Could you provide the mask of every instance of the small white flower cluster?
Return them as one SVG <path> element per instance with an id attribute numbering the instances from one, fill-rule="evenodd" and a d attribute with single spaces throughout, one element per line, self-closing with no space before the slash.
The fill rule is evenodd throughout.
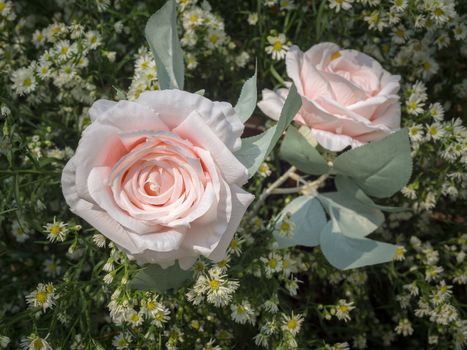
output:
<path id="1" fill-rule="evenodd" d="M 234 56 L 232 51 L 236 48 L 236 45 L 226 33 L 223 19 L 219 16 L 213 13 L 210 5 L 208 1 L 203 1 L 199 7 L 196 0 L 178 0 L 181 21 L 183 30 L 181 37 L 181 43 L 184 49 L 185 55 L 186 66 L 188 70 L 193 70 L 198 66 L 200 57 L 206 57 L 212 55 L 215 51 L 224 56 L 228 63 L 232 61 L 239 67 L 244 67 L 250 59 L 250 55 L 244 51 L 240 52 L 237 56 Z"/>
<path id="2" fill-rule="evenodd" d="M 440 196 L 447 196 L 454 200 L 467 197 L 467 177 L 465 173 L 467 162 L 467 132 L 460 118 L 445 120 L 446 109 L 438 102 L 427 104 L 428 98 L 426 85 L 419 81 L 407 88 L 405 95 L 406 96 L 405 111 L 412 116 L 412 121 L 406 121 L 413 150 L 412 155 L 420 158 L 420 164 L 428 164 L 429 160 L 424 158 L 432 155 L 437 161 L 441 159 L 446 161 L 445 170 L 448 175 L 442 178 L 442 182 L 435 185 L 431 184 L 427 186 L 422 185 L 426 178 L 426 174 L 424 170 L 424 176 L 420 175 L 403 189 L 402 193 L 409 199 L 419 201 L 413 205 L 418 211 L 431 210 L 435 207 Z"/>
<path id="3" fill-rule="evenodd" d="M 28 66 L 14 70 L 11 74 L 12 87 L 18 96 L 28 95 L 37 90 L 40 85 L 45 89 L 49 87 L 48 82 L 52 82 L 56 88 L 69 90 L 74 98 L 79 101 L 92 101 L 95 86 L 81 76 L 82 71 L 88 66 L 89 62 L 88 56 L 90 52 L 97 49 L 102 43 L 101 35 L 96 31 L 92 30 L 86 31 L 83 25 L 76 23 L 68 26 L 63 23 L 55 22 L 41 30 L 36 30 L 33 35 L 32 42 L 37 49 L 43 50 L 36 60 L 31 61 Z"/>
<path id="4" fill-rule="evenodd" d="M 136 309 L 138 301 L 133 299 L 129 299 L 127 294 L 122 292 L 120 289 L 116 289 L 112 295 L 111 300 L 108 305 L 112 322 L 118 325 L 126 324 L 134 328 L 142 325 L 145 320 L 150 324 L 158 328 L 163 328 L 166 323 L 170 320 L 170 312 L 169 308 L 159 301 L 159 297 L 151 293 L 145 293 L 139 301 L 139 310 Z M 124 339 L 129 343 L 131 342 L 126 334 L 120 334 L 117 342 L 122 343 Z"/>
<path id="5" fill-rule="evenodd" d="M 233 295 L 240 285 L 236 280 L 229 280 L 227 276 L 222 269 L 216 266 L 211 268 L 206 272 L 199 275 L 194 285 L 187 294 L 187 299 L 195 305 L 198 305 L 205 300 L 209 303 L 217 307 L 226 306 L 231 302 Z"/>

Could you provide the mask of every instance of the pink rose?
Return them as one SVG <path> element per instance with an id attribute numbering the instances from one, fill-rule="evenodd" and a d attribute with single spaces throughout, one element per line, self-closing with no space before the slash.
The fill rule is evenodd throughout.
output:
<path id="1" fill-rule="evenodd" d="M 253 196 L 239 187 L 247 181 L 247 170 L 233 154 L 241 145 L 240 137 L 244 127 L 230 104 L 223 102 L 213 102 L 199 95 L 177 90 L 144 92 L 136 102 L 99 100 L 89 109 L 92 123 L 83 133 L 75 154 L 65 167 L 62 176 L 62 185 L 65 198 L 72 211 L 87 221 L 116 244 L 131 257 L 140 262 L 157 263 L 164 267 L 173 264 L 177 258 L 183 268 L 189 268 L 200 254 L 218 262 L 224 257 L 229 244 Z"/>
<path id="2" fill-rule="evenodd" d="M 317 140 L 323 147 L 332 151 L 339 151 L 348 146 L 357 147 L 370 141 L 380 139 L 400 128 L 400 116 L 401 112 L 398 93 L 400 76 L 392 75 L 382 68 L 376 60 L 360 52 L 353 50 L 342 50 L 336 45 L 332 43 L 322 43 L 312 47 L 304 53 L 296 46 L 291 47 L 286 57 L 287 73 L 296 85 L 298 93 L 302 96 L 302 107 L 294 120 L 299 123 L 308 126 Z M 263 89 L 263 100 L 258 103 L 259 108 L 267 115 L 277 121 L 289 89 L 284 88 L 274 91 Z"/>

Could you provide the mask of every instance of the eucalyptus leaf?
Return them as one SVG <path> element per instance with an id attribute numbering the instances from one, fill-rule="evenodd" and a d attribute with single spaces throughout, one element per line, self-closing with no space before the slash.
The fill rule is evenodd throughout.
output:
<path id="1" fill-rule="evenodd" d="M 253 112 L 256 107 L 257 97 L 257 70 L 255 69 L 254 75 L 245 82 L 243 86 L 237 103 L 235 107 L 234 107 L 241 121 L 244 123 L 249 119 Z"/>
<path id="2" fill-rule="evenodd" d="M 184 69 L 183 54 L 177 32 L 176 9 L 176 4 L 175 0 L 169 0 L 154 14 L 149 19 L 145 28 L 145 36 L 154 55 L 157 67 L 158 80 L 161 89 L 178 89 L 183 90 L 184 84 Z"/>
<path id="3" fill-rule="evenodd" d="M 291 125 L 287 130 L 287 132 L 281 146 L 280 154 L 282 158 L 303 172 L 314 175 L 321 175 L 328 172 L 329 168 L 325 160 L 320 154 L 296 128 Z"/>
<path id="4" fill-rule="evenodd" d="M 330 216 L 332 221 L 336 223 L 343 234 L 350 237 L 360 238 L 366 236 L 378 228 L 384 221 L 384 215 L 379 209 L 366 203 L 361 202 L 354 196 L 340 192 L 330 192 L 322 194 L 317 194 L 318 197 Z"/>
<path id="5" fill-rule="evenodd" d="M 323 229 L 320 235 L 320 242 L 321 250 L 328 261 L 331 265 L 339 269 L 344 270 L 382 263 L 393 260 L 396 250 L 396 246 L 394 245 L 365 238 L 352 238 L 345 236 L 331 220 Z"/>
<path id="6" fill-rule="evenodd" d="M 411 209 L 405 208 L 379 205 L 373 202 L 373 200 L 366 195 L 363 190 L 359 188 L 357 184 L 350 178 L 342 175 L 337 175 L 335 179 L 335 184 L 338 191 L 342 193 L 346 196 L 353 197 L 364 203 L 368 205 L 379 209 L 383 211 L 390 212 L 398 212 L 410 210 Z"/>
<path id="7" fill-rule="evenodd" d="M 281 115 L 277 124 L 258 135 L 251 137 L 242 139 L 242 148 L 234 154 L 248 170 L 249 177 L 251 177 L 255 174 L 266 157 L 270 153 L 282 134 L 289 125 L 301 107 L 301 99 L 297 92 L 296 87 L 292 85 L 289 93 L 282 110 Z"/>
<path id="8" fill-rule="evenodd" d="M 280 249 L 282 248 L 299 245 L 312 247 L 319 245 L 320 239 L 320 234 L 327 221 L 326 216 L 321 204 L 315 197 L 309 196 L 300 196 L 291 201 L 281 212 L 278 217 L 277 223 L 273 234 L 277 241 Z M 290 237 L 283 236 L 280 232 L 280 227 L 284 220 L 289 214 L 291 216 L 287 218 L 292 224 L 292 231 Z"/>
<path id="9" fill-rule="evenodd" d="M 338 156 L 334 163 L 333 170 L 337 173 L 351 177 L 359 187 L 363 189 L 367 194 L 379 198 L 390 197 L 408 183 L 412 172 L 412 168 L 411 149 L 407 129 L 403 129 L 388 136 L 381 140 L 372 142 L 368 144 L 348 151 Z"/>
<path id="10" fill-rule="evenodd" d="M 135 277 L 128 283 L 132 289 L 145 290 L 154 290 L 160 293 L 170 289 L 178 289 L 188 280 L 192 279 L 193 273 L 191 270 L 185 270 L 181 269 L 177 262 L 175 264 L 165 269 L 156 264 L 147 265 L 144 269 L 137 273 Z"/>

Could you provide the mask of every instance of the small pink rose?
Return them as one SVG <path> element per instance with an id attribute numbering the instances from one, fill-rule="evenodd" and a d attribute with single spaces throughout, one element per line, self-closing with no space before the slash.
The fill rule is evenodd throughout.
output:
<path id="1" fill-rule="evenodd" d="M 230 104 L 222 102 L 213 102 L 199 95 L 177 90 L 144 92 L 136 102 L 99 100 L 89 109 L 92 123 L 83 133 L 75 154 L 65 167 L 62 176 L 62 186 L 65 199 L 73 212 L 87 221 L 138 262 L 157 263 L 164 267 L 173 264 L 177 259 L 183 268 L 189 268 L 200 254 L 215 261 L 223 259 L 228 246 L 253 196 L 240 188 L 247 180 L 247 170 L 232 153 L 241 147 L 241 136 L 244 127 Z"/>
<path id="2" fill-rule="evenodd" d="M 358 51 L 341 49 L 334 43 L 322 43 L 311 47 L 305 54 L 296 46 L 291 47 L 287 54 L 286 61 L 288 76 L 293 80 L 302 99 L 302 107 L 294 120 L 299 123 L 308 126 L 317 140 L 323 147 L 332 151 L 339 151 L 348 146 L 356 147 L 373 140 L 378 140 L 400 128 L 400 118 L 401 112 L 398 93 L 400 76 L 389 73 L 374 59 Z M 274 91 L 263 89 L 263 100 L 258 103 L 259 108 L 268 116 L 277 120 L 289 90 L 285 88 Z"/>

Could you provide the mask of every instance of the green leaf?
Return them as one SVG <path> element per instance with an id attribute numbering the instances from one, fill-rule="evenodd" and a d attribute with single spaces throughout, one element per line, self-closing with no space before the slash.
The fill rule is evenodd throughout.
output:
<path id="1" fill-rule="evenodd" d="M 345 196 L 355 198 L 361 202 L 368 205 L 368 206 L 377 208 L 383 211 L 390 212 L 398 212 L 410 210 L 411 209 L 405 208 L 379 205 L 373 202 L 373 200 L 366 195 L 363 190 L 359 188 L 357 184 L 350 178 L 342 175 L 337 175 L 335 179 L 335 183 L 337 190 Z"/>
<path id="2" fill-rule="evenodd" d="M 320 234 L 327 221 L 325 213 L 320 203 L 315 197 L 309 196 L 300 196 L 291 201 L 279 214 L 275 230 L 273 234 L 279 244 L 279 248 L 283 248 L 297 245 L 313 247 L 319 245 L 320 239 Z M 280 232 L 280 226 L 285 218 L 289 213 L 291 214 L 288 219 L 294 226 L 290 237 L 284 237 Z"/>
<path id="3" fill-rule="evenodd" d="M 282 158 L 300 170 L 306 173 L 316 175 L 321 175 L 328 172 L 329 168 L 326 162 L 320 154 L 306 139 L 295 127 L 291 126 L 288 129 L 281 146 L 280 154 Z"/>
<path id="4" fill-rule="evenodd" d="M 149 19 L 145 28 L 145 36 L 154 55 L 157 67 L 158 80 L 161 89 L 178 89 L 183 90 L 184 84 L 184 71 L 183 54 L 179 40 L 177 31 L 176 12 L 176 5 L 175 0 L 169 0 L 154 14 Z"/>
<path id="5" fill-rule="evenodd" d="M 339 192 L 330 192 L 322 194 L 318 194 L 318 198 L 326 209 L 332 220 L 339 228 L 340 232 L 349 237 L 361 238 L 366 236 L 378 228 L 384 221 L 384 214 L 377 208 L 359 200 L 355 195 L 338 191 Z"/>
<path id="6" fill-rule="evenodd" d="M 391 244 L 372 240 L 365 238 L 352 238 L 345 236 L 331 220 L 324 228 L 320 235 L 320 242 L 321 250 L 330 264 L 339 269 L 344 270 L 382 263 L 393 260 L 396 250 L 396 246 Z"/>
<path id="7" fill-rule="evenodd" d="M 255 72 L 253 76 L 246 81 L 243 86 L 237 103 L 235 107 L 234 107 L 241 121 L 244 123 L 249 119 L 253 112 L 256 107 L 257 97 L 257 71 L 255 67 Z"/>
<path id="8" fill-rule="evenodd" d="M 411 148 L 406 128 L 399 131 L 388 136 L 381 140 L 372 142 L 368 144 L 348 151 L 337 157 L 334 163 L 333 170 L 337 173 L 351 177 L 359 187 L 363 189 L 367 194 L 379 198 L 390 197 L 408 183 L 411 175 L 412 169 Z"/>
<path id="9" fill-rule="evenodd" d="M 289 93 L 281 113 L 278 123 L 261 134 L 248 138 L 242 139 L 242 146 L 240 150 L 235 153 L 236 156 L 248 170 L 249 177 L 253 176 L 269 153 L 270 153 L 282 134 L 298 112 L 301 106 L 301 99 L 297 92 L 296 87 L 292 85 Z"/>
<path id="10" fill-rule="evenodd" d="M 158 265 L 149 265 L 139 272 L 137 274 L 129 283 L 129 284 L 132 289 L 147 290 L 154 290 L 160 293 L 170 289 L 178 289 L 183 285 L 185 281 L 192 279 L 193 273 L 191 270 L 184 270 L 179 267 L 178 263 L 175 264 L 165 269 L 164 269 Z"/>

